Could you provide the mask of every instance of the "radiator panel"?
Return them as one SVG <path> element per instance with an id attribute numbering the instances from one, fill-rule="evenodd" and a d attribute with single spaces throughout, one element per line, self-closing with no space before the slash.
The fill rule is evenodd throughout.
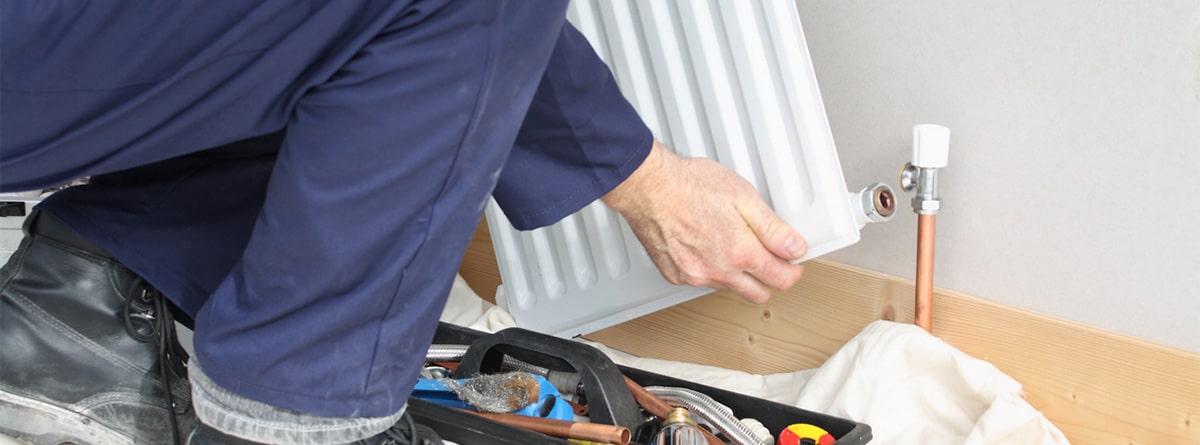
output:
<path id="1" fill-rule="evenodd" d="M 567 18 L 581 30 L 612 70 L 623 91 L 658 139 L 685 156 L 713 158 L 745 177 L 784 219 L 797 228 L 810 244 L 806 260 L 858 242 L 858 230 L 794 4 L 777 0 L 699 1 L 574 0 Z M 592 332 L 706 294 L 712 289 L 673 286 L 662 278 L 622 218 L 598 201 L 551 227 L 525 232 L 515 231 L 493 201 L 486 210 L 503 282 L 497 299 L 523 327 L 565 337 Z"/>

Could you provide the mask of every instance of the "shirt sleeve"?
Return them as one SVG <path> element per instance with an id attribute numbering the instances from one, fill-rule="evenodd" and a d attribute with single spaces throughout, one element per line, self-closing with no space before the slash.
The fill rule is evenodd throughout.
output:
<path id="1" fill-rule="evenodd" d="M 552 224 L 591 203 L 621 183 L 644 161 L 653 144 L 653 136 L 635 110 L 622 95 L 607 65 L 600 59 L 582 34 L 568 23 L 563 29 L 493 194 L 512 224 L 522 231 Z"/>

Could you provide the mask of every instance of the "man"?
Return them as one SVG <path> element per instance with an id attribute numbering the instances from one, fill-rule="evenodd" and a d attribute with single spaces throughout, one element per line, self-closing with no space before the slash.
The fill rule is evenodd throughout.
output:
<path id="1" fill-rule="evenodd" d="M 463 251 L 491 194 L 520 230 L 545 226 L 600 198 L 627 218 L 665 277 L 674 282 L 730 289 L 757 303 L 797 281 L 802 269 L 787 261 L 804 255 L 804 240 L 770 210 L 746 181 L 711 161 L 679 158 L 657 145 L 581 35 L 564 21 L 566 1 L 285 1 L 80 4 L 5 0 L 0 23 L 3 84 L 0 100 L 0 191 L 36 189 L 91 175 L 90 184 L 57 192 L 28 219 L 26 239 L 0 275 L 0 431 L 38 441 L 188 443 L 395 443 L 413 439 L 401 416 Z M 172 316 L 195 328 L 196 353 L 185 372 L 173 337 Z"/>

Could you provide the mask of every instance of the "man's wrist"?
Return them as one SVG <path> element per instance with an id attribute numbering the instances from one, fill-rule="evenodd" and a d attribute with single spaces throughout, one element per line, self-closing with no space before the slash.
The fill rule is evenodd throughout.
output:
<path id="1" fill-rule="evenodd" d="M 675 155 L 656 140 L 644 161 L 623 181 L 601 198 L 604 203 L 623 215 L 635 209 L 653 189 L 656 183 L 661 182 L 664 178 L 662 172 Z"/>

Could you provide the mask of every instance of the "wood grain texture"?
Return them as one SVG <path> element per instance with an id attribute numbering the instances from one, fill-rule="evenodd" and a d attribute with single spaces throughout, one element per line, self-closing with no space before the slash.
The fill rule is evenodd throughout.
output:
<path id="1" fill-rule="evenodd" d="M 883 282 L 854 281 L 850 274 L 828 263 L 810 262 L 806 267 L 805 278 L 789 292 L 776 294 L 767 304 L 754 305 L 728 292 L 718 292 L 588 335 L 588 338 L 636 355 L 703 364 L 758 373 L 787 372 L 819 366 L 872 320 L 885 319 L 911 323 L 913 319 L 912 287 L 891 286 Z M 876 295 L 880 298 L 856 298 L 855 295 Z M 833 280 L 810 279 L 815 276 L 829 277 Z"/>
<path id="2" fill-rule="evenodd" d="M 1146 444 L 1200 444 L 1200 353 L 1177 349 L 1058 318 L 939 289 L 934 294 L 933 333 L 968 354 L 988 361 L 1023 384 L 1030 403 L 1042 412 L 1075 443 Z M 914 286 L 912 281 L 832 262 L 817 260 L 807 263 L 805 276 L 794 289 L 776 294 L 768 304 L 754 305 L 721 291 L 586 336 L 635 355 L 711 365 L 763 374 L 817 367 L 871 321 L 882 319 L 912 323 Z M 482 296 L 500 281 L 486 227 L 478 232 L 464 263 L 462 274 Z"/>
<path id="3" fill-rule="evenodd" d="M 1200 444 L 1200 353 L 1178 349 L 1034 312 L 1010 307 L 955 293 L 935 292 L 934 333 L 970 355 L 989 361 L 1024 385 L 1027 400 L 1060 428 L 1075 443 L 1166 444 Z"/>
<path id="4" fill-rule="evenodd" d="M 501 278 L 497 263 L 495 254 L 486 220 L 482 220 L 469 244 L 460 268 L 459 273 L 475 292 L 487 301 L 494 303 L 496 290 L 501 283 Z"/>

